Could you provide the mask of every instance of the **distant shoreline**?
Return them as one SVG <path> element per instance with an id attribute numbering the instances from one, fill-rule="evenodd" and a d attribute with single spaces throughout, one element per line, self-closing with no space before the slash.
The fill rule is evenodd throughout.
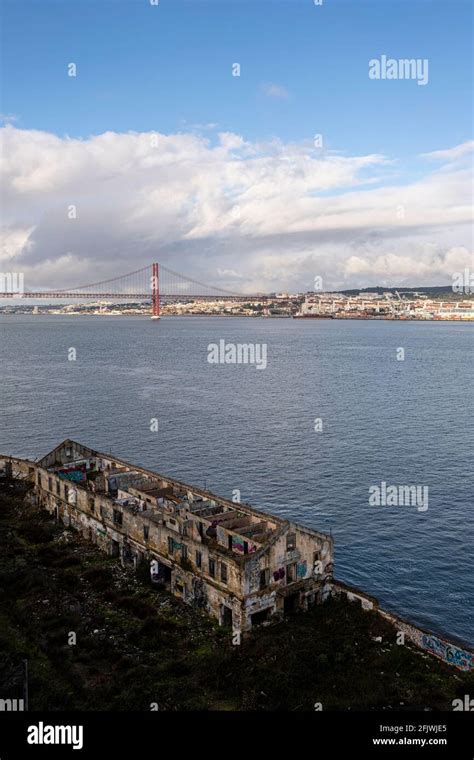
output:
<path id="1" fill-rule="evenodd" d="M 189 318 L 236 318 L 274 320 L 289 319 L 308 322 L 325 320 L 324 321 L 346 322 L 351 321 L 369 321 L 416 322 L 449 322 L 469 324 L 474 324 L 474 317 L 443 317 L 437 316 L 432 318 L 412 317 L 374 316 L 362 316 L 358 315 L 350 316 L 302 316 L 290 315 L 234 314 L 189 313 L 187 314 L 162 314 L 160 319 Z M 4 312 L 0 311 L 0 316 L 9 317 L 25 316 L 46 317 L 99 317 L 141 318 L 151 319 L 151 315 L 147 314 L 108 313 L 98 314 L 84 312 L 62 313 L 43 313 L 23 312 L 14 313 L 10 312 Z"/>

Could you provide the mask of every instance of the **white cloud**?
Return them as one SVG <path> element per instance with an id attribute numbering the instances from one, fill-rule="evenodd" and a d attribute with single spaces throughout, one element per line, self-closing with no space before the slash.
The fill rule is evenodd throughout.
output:
<path id="1" fill-rule="evenodd" d="M 448 149 L 435 151 L 428 153 L 422 155 L 425 158 L 444 161 L 445 160 L 457 159 L 463 157 L 474 150 L 474 141 L 467 141 L 454 147 Z"/>
<path id="2" fill-rule="evenodd" d="M 182 123 L 184 127 L 191 130 L 202 131 L 211 131 L 216 129 L 220 125 L 216 122 L 198 123 L 188 123 L 185 119 L 180 123 Z"/>
<path id="3" fill-rule="evenodd" d="M 0 242 L 0 259 L 3 263 L 2 266 L 7 267 L 9 266 L 6 262 L 15 258 L 24 248 L 27 244 L 30 235 L 34 230 L 34 226 L 23 228 L 19 226 L 10 228 L 6 226 L 2 230 L 2 238 Z"/>
<path id="4" fill-rule="evenodd" d="M 286 99 L 289 97 L 289 93 L 285 87 L 281 85 L 274 83 L 264 83 L 261 88 L 263 93 L 268 97 L 273 98 L 282 99 Z"/>
<path id="5" fill-rule="evenodd" d="M 0 114 L 0 121 L 4 122 L 6 124 L 12 124 L 17 122 L 18 121 L 18 117 L 16 115 L 12 114 Z"/>
<path id="6" fill-rule="evenodd" d="M 454 272 L 461 270 L 472 265 L 472 258 L 468 250 L 463 247 L 453 247 L 446 251 L 440 251 L 433 245 L 419 246 L 418 256 L 410 256 L 394 253 L 386 253 L 373 257 L 352 256 L 347 259 L 344 269 L 346 276 L 357 275 L 366 277 L 376 275 L 381 284 L 386 284 L 396 278 L 411 282 L 415 285 L 422 281 L 426 281 L 427 277 L 441 277 L 445 283 L 449 283 Z"/>
<path id="7" fill-rule="evenodd" d="M 63 287 L 82 282 L 100 280 L 139 268 L 155 260 L 197 279 L 239 291 L 295 289 L 310 290 L 316 274 L 322 275 L 326 288 L 372 284 L 443 284 L 451 281 L 451 273 L 470 264 L 470 172 L 465 152 L 459 152 L 456 164 L 427 169 L 424 178 L 404 183 L 399 173 L 394 177 L 393 162 L 381 155 L 347 156 L 315 150 L 307 144 L 251 143 L 238 134 L 223 131 L 212 139 L 196 133 L 106 133 L 81 140 L 7 126 L 1 129 L 4 161 L 2 166 L 3 258 L 27 275 L 28 285 Z M 72 203 L 77 207 L 77 219 L 69 220 L 66 212 Z M 456 150 L 440 152 L 450 162 Z"/>

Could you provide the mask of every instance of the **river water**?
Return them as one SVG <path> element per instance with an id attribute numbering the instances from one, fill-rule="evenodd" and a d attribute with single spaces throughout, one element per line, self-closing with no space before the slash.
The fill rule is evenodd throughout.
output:
<path id="1" fill-rule="evenodd" d="M 157 322 L 141 317 L 15 315 L 0 317 L 2 372 L 0 453 L 38 457 L 67 437 L 228 497 L 238 488 L 243 502 L 334 534 L 335 576 L 376 596 L 382 605 L 431 630 L 473 644 L 474 576 L 473 566 L 474 522 L 472 459 L 473 443 L 472 324 L 452 323 L 265 319 L 210 317 L 171 317 Z M 208 363 L 208 346 L 218 342 L 266 345 L 266 366 Z M 375 506 L 369 503 L 369 487 L 382 484 L 428 486 L 428 510 L 407 504 Z"/>

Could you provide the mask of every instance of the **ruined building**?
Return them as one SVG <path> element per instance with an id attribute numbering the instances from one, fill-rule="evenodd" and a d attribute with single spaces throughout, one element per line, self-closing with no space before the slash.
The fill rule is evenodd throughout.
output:
<path id="1" fill-rule="evenodd" d="M 234 631 L 245 631 L 267 620 L 278 620 L 286 613 L 321 601 L 332 591 L 333 545 L 331 537 L 307 528 L 130 464 L 110 455 L 95 451 L 71 440 L 66 440 L 39 461 L 27 463 L 30 475 L 35 481 L 35 493 L 39 504 L 113 556 L 120 558 L 124 565 L 149 562 L 152 581 L 164 584 L 175 595 L 185 602 L 202 608 Z"/>

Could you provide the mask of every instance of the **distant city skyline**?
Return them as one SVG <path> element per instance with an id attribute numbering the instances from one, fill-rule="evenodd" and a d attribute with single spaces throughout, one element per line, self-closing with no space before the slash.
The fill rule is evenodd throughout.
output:
<path id="1" fill-rule="evenodd" d="M 378 286 L 449 285 L 454 274 L 472 266 L 472 8 L 470 2 L 363 2 L 290 0 L 245 2 L 123 1 L 38 2 L 2 0 L 3 85 L 1 271 L 22 271 L 28 288 L 104 279 L 156 260 L 191 276 L 237 292 L 310 291 L 317 276 L 326 290 Z"/>

